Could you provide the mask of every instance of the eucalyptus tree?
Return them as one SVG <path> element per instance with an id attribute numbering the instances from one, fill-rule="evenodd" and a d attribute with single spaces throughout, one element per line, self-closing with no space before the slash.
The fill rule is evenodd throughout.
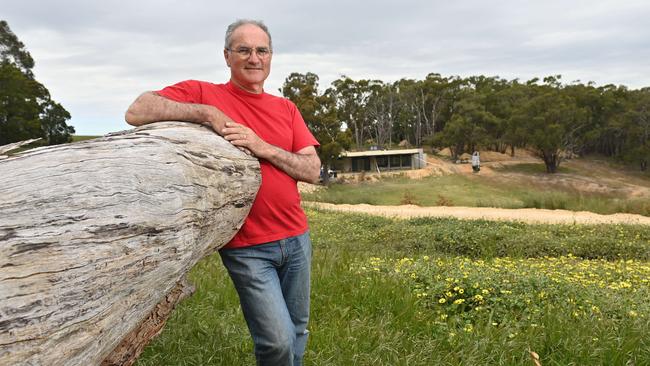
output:
<path id="1" fill-rule="evenodd" d="M 373 94 L 373 88 L 382 83 L 380 80 L 366 80 L 364 79 L 356 81 L 346 76 L 342 77 L 332 82 L 332 87 L 328 94 L 332 97 L 336 104 L 338 118 L 351 131 L 357 149 L 362 150 L 367 137 L 370 136 L 368 129 L 371 122 L 371 115 L 367 109 L 367 105 Z"/>
<path id="2" fill-rule="evenodd" d="M 366 107 L 369 118 L 369 127 L 368 132 L 377 145 L 384 146 L 391 146 L 393 143 L 393 131 L 401 106 L 397 90 L 393 84 L 385 84 L 382 82 L 378 82 L 370 86 L 371 94 Z"/>
<path id="3" fill-rule="evenodd" d="M 419 106 L 419 102 L 421 85 L 421 81 L 403 78 L 393 83 L 393 87 L 397 94 L 398 102 L 400 107 L 396 115 L 396 120 L 393 127 L 396 140 L 406 140 L 410 144 L 419 146 L 421 142 L 422 130 L 422 110 Z"/>
<path id="4" fill-rule="evenodd" d="M 34 60 L 23 44 L 11 30 L 7 22 L 0 19 L 0 145 L 23 140 L 42 137 L 46 139 L 48 144 L 56 144 L 70 141 L 75 129 L 65 123 L 71 116 L 62 106 L 51 99 L 49 91 L 42 84 L 35 80 L 33 73 Z"/>
<path id="5" fill-rule="evenodd" d="M 564 93 L 557 77 L 545 78 L 545 85 L 528 85 L 536 94 L 514 111 L 513 120 L 524 127 L 528 146 L 532 148 L 535 154 L 544 161 L 548 173 L 555 173 L 567 151 L 574 147 L 576 137 L 581 130 L 583 121 L 587 113 L 585 109 L 578 106 L 573 98 Z"/>
<path id="6" fill-rule="evenodd" d="M 25 46 L 11 30 L 7 22 L 3 20 L 0 20 L 0 62 L 13 64 L 17 68 L 26 76 L 32 78 L 33 76 L 32 69 L 34 66 L 34 61 L 30 53 L 25 48 Z"/>
<path id="7" fill-rule="evenodd" d="M 528 101 L 534 94 L 534 90 L 530 85 L 521 83 L 516 79 L 509 82 L 507 86 L 494 94 L 494 113 L 496 117 L 501 119 L 500 141 L 495 142 L 498 151 L 503 153 L 510 147 L 510 155 L 514 157 L 516 148 L 526 146 L 527 136 L 524 124 L 518 117 L 516 113 L 517 109 Z"/>
<path id="8" fill-rule="evenodd" d="M 624 147 L 623 159 L 638 166 L 640 170 L 645 171 L 648 169 L 648 165 L 650 161 L 650 87 L 632 92 L 631 98 L 632 100 L 631 107 L 625 117 L 627 136 Z"/>
<path id="9" fill-rule="evenodd" d="M 0 64 L 0 146 L 14 142 L 43 137 L 43 133 L 40 122 L 41 104 L 45 98 L 47 90 L 38 82 L 24 74 L 15 64 L 5 61 Z"/>
<path id="10" fill-rule="evenodd" d="M 454 112 L 450 121 L 447 122 L 443 130 L 438 134 L 434 140 L 437 145 L 449 147 L 453 158 L 456 158 L 464 152 L 471 152 L 477 150 L 479 146 L 485 146 L 489 144 L 491 140 L 488 132 L 488 128 L 497 122 L 497 118 L 485 108 L 485 95 L 482 95 L 474 89 L 470 88 L 465 88 L 460 94 L 458 99 L 454 105 Z"/>
<path id="11" fill-rule="evenodd" d="M 342 124 L 337 115 L 335 98 L 331 89 L 326 90 L 323 94 L 318 91 L 319 79 L 316 74 L 309 72 L 305 74 L 293 73 L 288 76 L 280 90 L 284 97 L 288 98 L 297 106 L 310 130 L 319 142 L 320 146 L 317 151 L 325 169 L 331 168 L 342 150 L 349 147 L 350 143 L 349 135 L 341 129 Z M 325 174 L 324 179 L 326 184 L 329 176 Z"/>

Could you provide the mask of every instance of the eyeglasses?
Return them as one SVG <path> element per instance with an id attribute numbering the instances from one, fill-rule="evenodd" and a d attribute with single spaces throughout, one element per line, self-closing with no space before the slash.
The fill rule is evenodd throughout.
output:
<path id="1" fill-rule="evenodd" d="M 260 59 L 265 59 L 269 57 L 272 52 L 269 48 L 263 47 L 252 48 L 248 47 L 240 47 L 236 49 L 226 48 L 227 51 L 234 52 L 238 54 L 242 58 L 246 59 L 251 56 L 254 51 Z"/>

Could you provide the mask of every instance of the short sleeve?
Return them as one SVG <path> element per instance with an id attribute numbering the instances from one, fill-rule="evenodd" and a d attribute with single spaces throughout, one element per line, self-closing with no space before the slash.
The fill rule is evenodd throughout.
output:
<path id="1" fill-rule="evenodd" d="M 164 88 L 162 90 L 156 91 L 157 94 L 173 101 L 185 103 L 201 103 L 202 97 L 202 92 L 201 83 L 196 80 L 186 80 Z"/>
<path id="2" fill-rule="evenodd" d="M 293 135 L 292 152 L 296 152 L 308 146 L 313 146 L 317 147 L 321 145 L 319 143 L 315 138 L 309 130 L 300 112 L 292 102 L 288 101 L 289 107 L 292 113 L 292 121 Z"/>

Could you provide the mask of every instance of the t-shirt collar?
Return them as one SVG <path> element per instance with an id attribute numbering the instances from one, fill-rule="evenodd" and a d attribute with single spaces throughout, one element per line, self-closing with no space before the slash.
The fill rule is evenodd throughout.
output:
<path id="1" fill-rule="evenodd" d="M 263 97 L 265 93 L 264 91 L 261 93 L 253 93 L 245 90 L 241 88 L 235 84 L 231 81 L 226 82 L 226 87 L 231 91 L 236 94 L 246 97 L 253 98 L 258 98 L 258 99 Z"/>

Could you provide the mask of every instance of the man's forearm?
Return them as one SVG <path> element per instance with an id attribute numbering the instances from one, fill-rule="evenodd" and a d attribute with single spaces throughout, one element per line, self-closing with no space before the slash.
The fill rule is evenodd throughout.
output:
<path id="1" fill-rule="evenodd" d="M 317 183 L 319 179 L 320 167 L 320 160 L 316 154 L 302 154 L 289 152 L 273 145 L 269 145 L 269 153 L 262 157 L 275 166 L 283 171 L 296 180 L 311 183 Z"/>
<path id="2" fill-rule="evenodd" d="M 176 102 L 160 96 L 153 92 L 145 92 L 135 100 L 126 112 L 125 119 L 131 125 L 138 126 L 154 122 L 175 120 L 202 124 L 209 123 L 216 132 L 221 134 L 222 129 L 227 121 L 232 120 L 216 108 L 208 105 Z"/>

